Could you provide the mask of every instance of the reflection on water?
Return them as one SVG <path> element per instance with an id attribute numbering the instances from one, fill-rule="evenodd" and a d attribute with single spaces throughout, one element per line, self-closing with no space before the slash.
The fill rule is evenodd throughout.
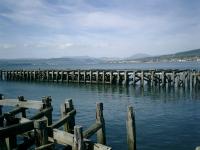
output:
<path id="1" fill-rule="evenodd" d="M 125 125 L 126 115 L 126 110 L 128 105 L 133 105 L 136 112 L 137 142 L 138 149 L 143 150 L 153 150 L 157 149 L 168 150 L 186 150 L 193 149 L 200 144 L 200 96 L 199 89 L 188 90 L 183 88 L 161 88 L 157 87 L 153 88 L 147 87 L 142 88 L 129 86 L 130 87 L 109 85 L 83 84 L 74 84 L 38 83 L 16 82 L 12 82 L 0 81 L 0 93 L 5 94 L 5 97 L 14 98 L 20 95 L 22 95 L 29 99 L 41 99 L 41 97 L 49 95 L 52 96 L 54 109 L 53 114 L 54 121 L 60 117 L 60 104 L 63 103 L 65 98 L 72 98 L 77 110 L 76 123 L 82 125 L 84 129 L 90 126 L 95 120 L 95 106 L 96 102 L 104 102 L 104 115 L 106 122 L 106 128 L 108 145 L 112 146 L 116 150 L 127 149 L 126 140 L 126 129 Z"/>

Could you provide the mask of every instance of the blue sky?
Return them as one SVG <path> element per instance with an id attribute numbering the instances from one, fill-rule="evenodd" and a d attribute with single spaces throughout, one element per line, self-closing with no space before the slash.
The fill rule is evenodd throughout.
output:
<path id="1" fill-rule="evenodd" d="M 192 49 L 200 48 L 200 0 L 19 0 L 0 0 L 0 58 L 47 58 L 52 57 L 75 56 L 113 57 L 127 57 L 139 53 L 146 53 L 152 55 L 158 55 L 177 52 Z"/>

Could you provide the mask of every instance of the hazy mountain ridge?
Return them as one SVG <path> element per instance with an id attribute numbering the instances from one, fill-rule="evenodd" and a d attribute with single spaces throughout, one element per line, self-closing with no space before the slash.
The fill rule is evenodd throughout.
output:
<path id="1" fill-rule="evenodd" d="M 145 62 L 162 62 L 162 61 L 166 62 L 187 61 L 200 61 L 200 49 L 196 49 L 194 50 L 190 50 L 176 53 L 172 54 L 164 55 L 159 56 L 149 57 L 138 59 L 136 59 L 136 61 Z"/>
<path id="2" fill-rule="evenodd" d="M 191 61 L 200 61 L 200 49 L 197 49 L 193 50 L 185 51 L 173 54 L 164 55 L 158 56 L 150 56 L 147 54 L 136 54 L 130 57 L 124 58 L 107 57 L 97 58 L 86 56 L 63 57 L 59 58 L 52 58 L 44 59 L 46 58 L 36 59 L 31 59 L 27 58 L 21 59 L 0 59 L 0 68 L 6 68 L 9 66 L 19 66 L 23 68 L 24 67 L 34 67 L 38 66 L 38 68 L 44 66 L 46 66 L 54 68 L 61 66 L 72 66 L 77 65 L 75 66 L 86 65 L 102 64 L 119 63 L 134 63 L 153 62 L 172 62 Z"/>

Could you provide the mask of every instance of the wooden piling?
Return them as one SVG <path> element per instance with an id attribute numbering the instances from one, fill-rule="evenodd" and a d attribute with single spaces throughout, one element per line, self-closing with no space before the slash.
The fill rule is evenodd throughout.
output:
<path id="1" fill-rule="evenodd" d="M 43 109 L 52 108 L 51 103 L 52 100 L 50 96 L 46 96 L 48 97 L 42 97 L 43 107 Z M 52 111 L 47 111 L 49 112 L 45 113 L 46 118 L 47 116 L 48 121 L 48 125 L 51 125 L 52 123 Z"/>
<path id="2" fill-rule="evenodd" d="M 83 128 L 80 126 L 74 126 L 74 143 L 72 149 L 73 150 L 85 150 L 83 138 Z"/>
<path id="3" fill-rule="evenodd" d="M 23 108 L 21 110 L 22 113 L 22 117 L 25 118 L 26 118 L 26 110 L 27 109 Z M 19 96 L 18 99 L 20 101 L 25 102 L 26 100 L 25 101 L 24 96 Z"/>
<path id="4" fill-rule="evenodd" d="M 128 110 L 126 123 L 127 129 L 127 136 L 128 150 L 136 150 L 136 134 L 135 119 L 135 115 L 133 111 L 133 107 L 132 106 L 128 106 Z"/>
<path id="5" fill-rule="evenodd" d="M 36 147 L 40 147 L 40 146 L 48 144 L 48 138 L 47 123 L 47 118 L 41 118 L 43 119 L 35 120 L 34 123 L 34 127 L 35 139 L 35 143 Z"/>
<path id="6" fill-rule="evenodd" d="M 0 117 L 2 114 L 2 106 L 0 104 Z M 3 94 L 0 94 L 0 100 L 4 99 L 3 98 Z M 1 123 L 0 122 L 0 124 L 1 124 Z"/>
<path id="7" fill-rule="evenodd" d="M 74 108 L 73 104 L 72 99 L 68 99 L 70 100 L 65 100 L 67 101 L 63 104 L 65 105 L 61 105 L 61 117 L 64 118 L 68 113 L 74 109 Z M 73 131 L 75 124 L 75 117 L 73 116 L 71 116 L 68 122 L 67 120 L 66 123 L 64 125 L 64 131 L 71 133 L 73 133 Z"/>
<path id="8" fill-rule="evenodd" d="M 97 131 L 97 142 L 101 144 L 106 144 L 106 136 L 105 125 L 105 121 L 103 115 L 103 103 L 97 103 L 96 108 L 96 123 L 100 123 L 102 126 L 102 128 Z"/>
<path id="9" fill-rule="evenodd" d="M 6 121 L 6 126 L 10 126 L 16 124 L 20 123 L 19 122 L 19 118 L 15 118 L 15 117 L 8 113 L 6 113 L 4 114 Z M 6 141 L 8 149 L 13 149 L 17 147 L 17 140 L 16 135 L 12 135 L 14 136 L 10 136 L 8 139 L 7 137 Z"/>
<path id="10" fill-rule="evenodd" d="M 140 86 L 143 87 L 144 87 L 144 71 L 141 71 L 140 78 Z"/>

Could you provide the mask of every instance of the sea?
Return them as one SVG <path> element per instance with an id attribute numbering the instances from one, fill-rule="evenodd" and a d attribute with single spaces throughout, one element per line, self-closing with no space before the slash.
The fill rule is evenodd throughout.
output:
<path id="1" fill-rule="evenodd" d="M 127 148 L 126 128 L 127 108 L 129 106 L 134 106 L 136 129 L 136 141 L 138 150 L 194 150 L 196 146 L 200 146 L 200 89 L 168 88 L 155 87 L 153 88 L 146 86 L 142 88 L 139 86 L 134 87 L 130 85 L 128 86 L 92 84 L 64 83 L 51 83 L 16 81 L 0 81 L 0 93 L 4 94 L 5 98 L 17 98 L 17 96 L 24 96 L 26 99 L 41 100 L 42 96 L 52 96 L 53 112 L 53 121 L 60 119 L 60 105 L 63 104 L 66 99 L 72 99 L 76 110 L 77 110 L 76 119 L 76 124 L 83 126 L 84 131 L 86 129 L 95 122 L 95 111 L 97 102 L 103 102 L 104 108 L 104 115 L 106 126 L 106 133 L 107 145 L 112 147 L 113 150 L 126 150 Z M 15 64 L 0 63 L 0 69 L 44 69 L 48 68 L 61 69 L 138 69 L 189 69 L 200 70 L 200 62 L 173 62 L 169 63 L 148 63 L 126 64 L 77 64 L 55 65 Z M 95 135 L 91 138 L 95 143 L 96 137 Z M 31 115 L 32 111 L 27 111 L 27 115 Z"/>

